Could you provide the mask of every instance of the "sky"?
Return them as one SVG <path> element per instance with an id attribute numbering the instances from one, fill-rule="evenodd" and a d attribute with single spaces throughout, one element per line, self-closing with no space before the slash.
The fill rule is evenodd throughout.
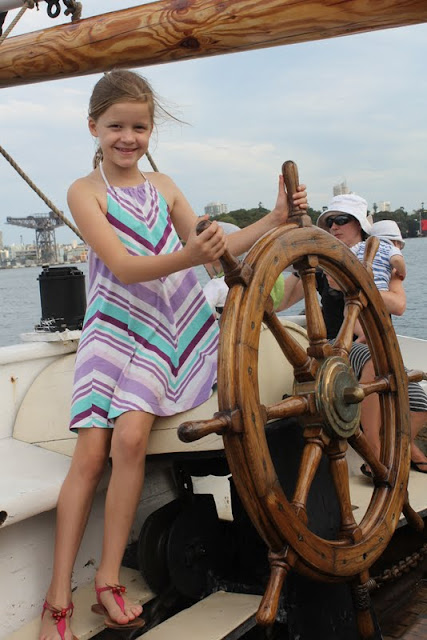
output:
<path id="1" fill-rule="evenodd" d="M 345 180 L 351 190 L 366 198 L 370 207 L 382 201 L 390 201 L 392 210 L 403 206 L 409 213 L 427 203 L 427 75 L 424 68 L 427 57 L 427 24 L 313 42 L 140 68 L 168 109 L 186 123 L 160 122 L 149 149 L 161 172 L 170 174 L 200 216 L 209 202 L 220 201 L 232 209 L 274 206 L 277 190 L 277 178 L 283 161 L 291 159 L 297 163 L 301 182 L 307 185 L 309 205 L 319 210 L 331 199 L 333 186 Z M 0 89 L 0 143 L 37 185 L 71 219 L 66 200 L 67 188 L 75 179 L 90 172 L 95 145 L 87 128 L 87 107 L 92 87 L 101 75 L 96 75 Z M 5 245 L 34 242 L 34 231 L 6 224 L 6 216 L 22 217 L 49 212 L 47 207 L 0 155 L 0 227 Z M 12 32 L 17 35 L 67 22 L 70 18 L 48 19 L 42 2 L 39 12 L 29 9 Z M 139 0 L 83 0 L 83 17 L 147 3 Z M 64 243 L 77 239 L 73 232 L 64 227 L 56 231 L 57 242 Z M 7 27 L 16 11 L 8 13 Z M 142 160 L 141 170 L 151 168 Z"/>

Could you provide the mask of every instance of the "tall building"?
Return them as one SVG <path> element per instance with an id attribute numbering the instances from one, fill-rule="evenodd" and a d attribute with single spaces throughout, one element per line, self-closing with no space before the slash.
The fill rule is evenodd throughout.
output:
<path id="1" fill-rule="evenodd" d="M 3 248 L 3 233 L 4 232 L 0 231 L 0 250 L 4 249 Z"/>
<path id="2" fill-rule="evenodd" d="M 388 201 L 382 201 L 378 203 L 378 211 L 381 212 L 390 212 L 391 210 L 391 203 Z"/>
<path id="3" fill-rule="evenodd" d="M 204 212 L 210 216 L 217 216 L 221 214 L 225 214 L 228 213 L 228 206 L 225 204 L 218 202 L 209 202 L 204 208 Z"/>
<path id="4" fill-rule="evenodd" d="M 350 190 L 347 185 L 345 180 L 341 183 L 333 186 L 333 196 L 341 195 L 350 193 Z"/>

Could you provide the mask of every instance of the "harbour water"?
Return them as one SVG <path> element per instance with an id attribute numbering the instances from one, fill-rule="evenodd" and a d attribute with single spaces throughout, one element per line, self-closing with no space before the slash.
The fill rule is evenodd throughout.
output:
<path id="1" fill-rule="evenodd" d="M 2 310 L 0 316 L 0 347 L 21 343 L 20 334 L 33 331 L 35 325 L 39 323 L 41 315 L 38 275 L 42 272 L 40 267 L 23 268 L 0 270 L 0 297 Z M 394 318 L 395 329 L 398 334 L 427 339 L 427 282 L 425 261 L 427 257 L 427 238 L 415 238 L 407 240 L 404 252 L 408 273 L 404 286 L 407 294 L 407 309 L 403 316 Z M 87 275 L 87 263 L 75 265 Z M 202 267 L 199 271 L 199 275 L 201 282 L 207 278 Z M 300 308 L 297 306 L 288 313 L 297 314 Z"/>

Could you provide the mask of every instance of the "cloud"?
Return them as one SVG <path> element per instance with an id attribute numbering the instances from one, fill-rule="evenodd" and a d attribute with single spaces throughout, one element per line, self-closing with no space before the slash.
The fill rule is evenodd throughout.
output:
<path id="1" fill-rule="evenodd" d="M 394 207 L 403 205 L 409 211 L 427 201 L 425 190 L 425 168 L 427 164 L 425 105 L 427 101 L 427 82 L 424 68 L 427 55 L 427 28 L 426 24 L 321 41 L 148 67 L 140 70 L 150 81 L 167 109 L 189 124 L 161 123 L 152 141 L 151 151 L 158 166 L 175 180 L 199 214 L 208 201 L 219 200 L 233 208 L 274 205 L 278 175 L 283 160 L 294 159 L 298 163 L 301 179 L 308 184 L 310 205 L 319 209 L 330 200 L 333 185 L 345 179 L 351 189 L 365 196 L 370 204 L 389 199 Z M 86 126 L 87 104 L 92 87 L 99 75 L 1 90 L 0 117 L 3 126 L 0 142 L 59 207 L 66 211 L 66 192 L 69 184 L 77 177 L 90 171 L 94 146 Z M 44 205 L 0 157 L 0 186 L 3 204 L 0 223 L 15 210 L 21 216 L 44 210 Z M 25 32 L 54 25 L 42 9 L 38 12 L 27 12 L 16 29 Z M 117 9 L 115 0 L 94 0 L 84 5 L 85 16 Z M 1 227 L 7 242 L 20 236 L 20 229 Z M 126 0 L 126 7 L 142 4 L 141 0 Z"/>

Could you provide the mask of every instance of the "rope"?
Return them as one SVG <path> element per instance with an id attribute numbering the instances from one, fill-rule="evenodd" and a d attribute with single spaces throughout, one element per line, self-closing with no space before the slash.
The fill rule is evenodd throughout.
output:
<path id="1" fill-rule="evenodd" d="M 82 11 L 82 3 L 75 0 L 64 0 L 64 4 L 65 4 L 67 8 L 63 14 L 67 15 L 71 14 L 71 19 L 72 23 L 79 21 L 81 17 Z"/>
<path id="2" fill-rule="evenodd" d="M 17 164 L 5 150 L 0 144 L 0 152 L 4 157 L 11 165 L 17 172 L 46 204 L 55 215 L 63 221 L 66 226 L 68 226 L 84 243 L 84 240 L 79 231 L 64 215 L 63 212 L 58 209 L 49 198 L 46 197 L 43 193 L 31 180 Z"/>
<path id="3" fill-rule="evenodd" d="M 151 167 L 152 167 L 153 171 L 158 172 L 159 170 L 156 165 L 151 155 L 147 149 L 146 156 L 147 158 L 150 163 Z"/>
<path id="4" fill-rule="evenodd" d="M 26 0 L 23 6 L 19 12 L 15 17 L 11 23 L 0 38 L 0 45 L 4 41 L 13 29 L 29 7 L 31 10 L 35 5 L 34 0 Z"/>
<path id="5" fill-rule="evenodd" d="M 33 9 L 36 5 L 38 9 L 38 0 L 24 0 L 23 6 L 5 31 L 0 37 L 0 45 L 8 36 L 24 14 L 28 8 Z M 79 21 L 81 19 L 82 11 L 82 3 L 75 0 L 64 0 L 64 4 L 66 5 L 65 15 L 71 15 L 71 19 L 72 23 Z"/>
<path id="6" fill-rule="evenodd" d="M 17 172 L 46 204 L 56 216 L 60 219 L 84 242 L 84 240 L 78 229 L 74 226 L 43 192 L 36 186 L 5 150 L 1 145 L 0 152 Z M 33 8 L 37 4 L 37 0 L 25 0 L 24 5 L 4 33 L 0 38 L 0 46 L 10 33 L 24 14 L 28 8 Z M 81 18 L 82 8 L 82 3 L 75 0 L 64 0 L 66 7 L 65 15 L 71 14 L 72 18 L 72 22 L 76 22 Z M 154 171 L 158 172 L 158 169 L 148 150 L 146 155 Z"/>

